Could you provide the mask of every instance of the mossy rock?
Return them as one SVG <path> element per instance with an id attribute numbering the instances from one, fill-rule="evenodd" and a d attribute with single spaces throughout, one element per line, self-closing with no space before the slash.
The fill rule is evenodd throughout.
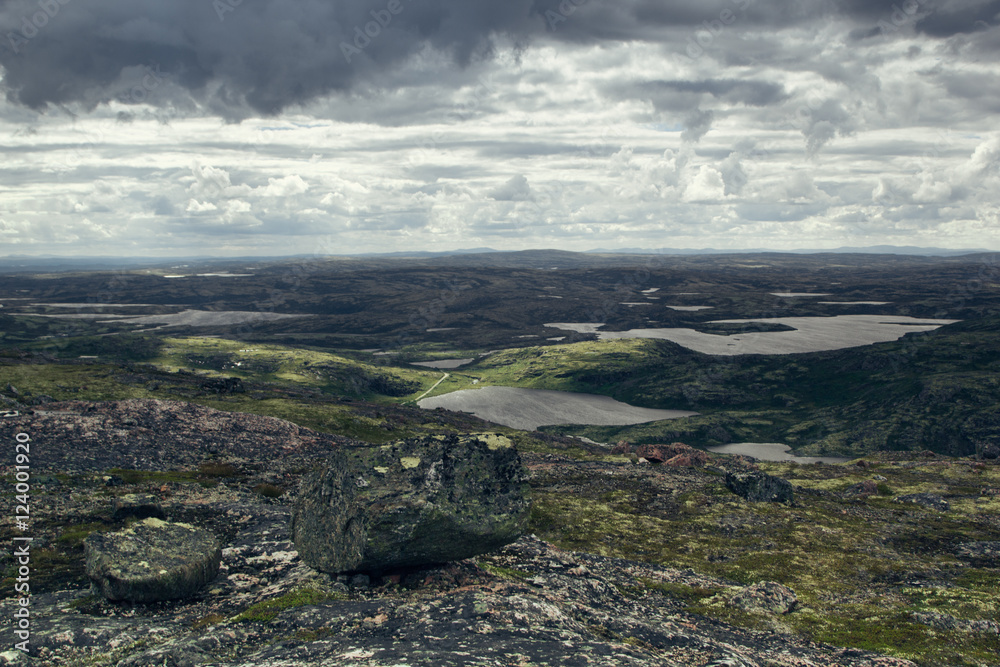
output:
<path id="1" fill-rule="evenodd" d="M 529 506 L 522 489 L 523 470 L 517 450 L 504 439 L 475 436 L 432 436 L 383 445 L 335 451 L 322 468 L 303 479 L 293 512 L 292 535 L 301 557 L 311 566 L 327 573 L 356 572 L 375 572 L 449 562 L 496 550 L 522 536 Z"/>
<path id="2" fill-rule="evenodd" d="M 114 533 L 93 533 L 84 542 L 87 574 L 101 594 L 108 600 L 142 603 L 190 597 L 217 575 L 221 561 L 221 544 L 211 532 L 181 523 L 170 523 L 149 517 L 125 530 Z"/>

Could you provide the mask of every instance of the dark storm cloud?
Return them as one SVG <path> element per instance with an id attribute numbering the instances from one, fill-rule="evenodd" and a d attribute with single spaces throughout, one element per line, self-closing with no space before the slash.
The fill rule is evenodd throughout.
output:
<path id="1" fill-rule="evenodd" d="M 760 107 L 782 102 L 787 96 L 782 85 L 765 82 L 749 80 L 719 79 L 717 80 L 691 81 L 653 81 L 640 84 L 634 88 L 636 96 L 650 99 L 657 109 L 681 109 L 690 108 L 692 100 L 695 104 L 705 94 L 729 103 Z"/>
<path id="2" fill-rule="evenodd" d="M 1 62 L 8 98 L 34 109 L 76 101 L 92 106 L 122 95 L 117 88 L 124 70 L 155 67 L 170 83 L 223 114 L 247 107 L 267 115 L 332 92 L 348 90 L 378 71 L 394 68 L 429 44 L 461 67 L 478 57 L 489 55 L 492 35 L 524 35 L 543 28 L 540 17 L 532 14 L 529 0 L 465 0 L 456 3 L 427 0 L 340 0 L 331 2 L 280 0 L 175 0 L 168 3 L 157 0 L 137 0 L 127 3 L 116 0 L 9 0 L 0 5 Z M 158 104 L 169 103 L 166 94 L 149 100 Z"/>
<path id="3" fill-rule="evenodd" d="M 973 2 L 953 0 L 830 0 L 823 2 L 764 0 L 688 0 L 668 3 L 655 0 L 174 0 L 0 0 L 0 62 L 3 72 L 2 86 L 9 100 L 35 110 L 74 102 L 89 108 L 113 99 L 148 103 L 185 112 L 200 107 L 223 116 L 237 119 L 254 113 L 271 114 L 333 93 L 414 85 L 392 75 L 429 46 L 458 69 L 492 55 L 496 38 L 521 47 L 540 39 L 592 44 L 608 40 L 665 42 L 680 48 L 692 32 L 708 25 L 781 27 L 839 13 L 853 18 L 862 32 L 902 10 L 926 36 L 941 37 L 995 25 L 1000 0 Z M 733 85 L 728 91 L 705 89 L 714 96 L 732 95 L 745 104 L 766 104 L 780 90 Z"/>
<path id="4" fill-rule="evenodd" d="M 987 2 L 964 3 L 955 7 L 944 6 L 916 22 L 916 28 L 921 32 L 934 37 L 949 37 L 956 34 L 963 34 L 977 32 L 997 25 L 1000 12 L 1000 0 L 994 0 Z M 955 6 L 959 3 L 948 3 Z"/>

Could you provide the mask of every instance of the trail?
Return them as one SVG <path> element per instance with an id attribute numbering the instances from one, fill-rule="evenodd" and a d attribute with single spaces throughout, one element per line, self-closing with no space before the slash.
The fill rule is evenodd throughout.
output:
<path id="1" fill-rule="evenodd" d="M 414 403 L 416 403 L 423 398 L 432 391 L 442 382 L 450 376 L 446 371 L 441 378 L 430 388 L 426 391 L 420 396 L 413 400 Z"/>

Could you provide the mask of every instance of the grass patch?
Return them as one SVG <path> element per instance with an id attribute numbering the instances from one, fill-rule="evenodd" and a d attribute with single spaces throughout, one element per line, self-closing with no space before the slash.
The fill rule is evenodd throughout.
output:
<path id="1" fill-rule="evenodd" d="M 66 526 L 56 539 L 57 543 L 72 548 L 82 547 L 83 543 L 87 536 L 95 532 L 106 532 L 113 528 L 102 523 L 94 522 L 93 523 L 77 524 Z"/>
<path id="2" fill-rule="evenodd" d="M 302 588 L 290 592 L 280 597 L 255 604 L 232 619 L 234 622 L 249 623 L 257 622 L 264 623 L 272 621 L 284 610 L 297 607 L 320 604 L 335 597 L 331 594 L 314 588 Z"/>

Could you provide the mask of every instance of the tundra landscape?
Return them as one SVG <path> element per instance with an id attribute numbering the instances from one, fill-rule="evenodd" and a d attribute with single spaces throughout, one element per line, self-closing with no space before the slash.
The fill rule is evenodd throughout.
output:
<path id="1" fill-rule="evenodd" d="M 159 265 L 121 270 L 25 272 L 8 261 L 0 278 L 2 437 L 30 435 L 31 469 L 33 658 L 39 664 L 95 665 L 436 664 L 571 664 L 582 654 L 595 664 L 996 664 L 1000 526 L 1000 420 L 996 364 L 1000 271 L 993 253 L 944 258 L 889 255 L 602 255 L 533 251 L 406 259 L 325 257 Z M 438 475 L 421 462 L 438 437 L 458 437 L 443 456 L 478 462 L 475 442 L 503 442 L 518 459 L 509 510 L 473 497 L 458 504 L 481 525 L 507 521 L 498 542 L 413 563 L 323 566 L 327 555 L 304 561 L 298 552 L 342 553 L 291 534 L 340 534 L 306 512 L 310 476 L 343 452 L 390 451 L 403 464 L 377 464 L 395 497 L 408 474 Z M 201 530 L 219 548 L 217 569 L 182 597 L 117 600 L 88 567 L 99 536 L 124 534 L 161 519 Z M 5 554 L 2 585 L 13 590 L 18 562 Z M 15 505 L 16 466 L 5 467 L 6 498 Z M 461 479 L 483 473 L 485 463 L 469 464 Z M 20 533 L 4 525 L 7 542 Z"/>
<path id="2" fill-rule="evenodd" d="M 1000 0 L 0 0 L 0 613 L 0 667 L 1000 667 L 1000 72 Z"/>

